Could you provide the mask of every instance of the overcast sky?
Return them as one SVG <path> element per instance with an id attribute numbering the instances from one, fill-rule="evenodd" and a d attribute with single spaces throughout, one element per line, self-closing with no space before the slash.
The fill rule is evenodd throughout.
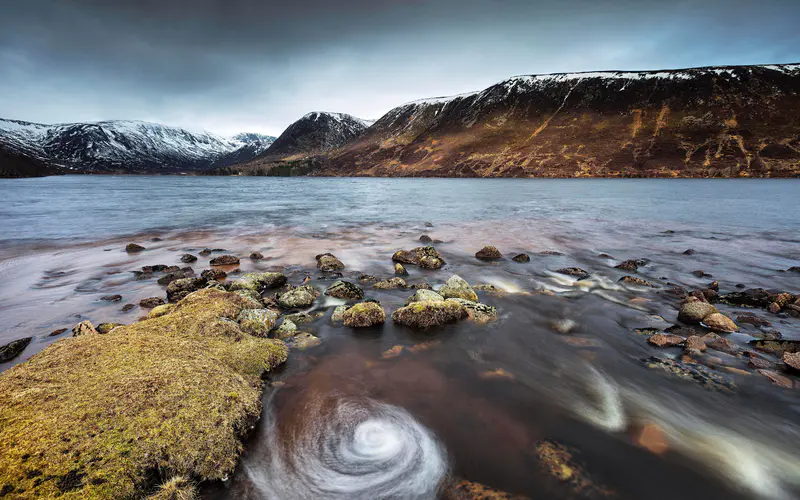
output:
<path id="1" fill-rule="evenodd" d="M 800 62 L 800 0 L 614 0 L 553 0 L 289 0 L 281 3 L 262 0 L 2 0 L 0 7 L 0 117 L 48 123 L 118 119 L 139 119 L 225 134 L 252 131 L 277 135 L 290 123 L 309 111 L 336 111 L 374 119 L 395 106 L 414 99 L 479 90 L 513 75 L 612 69 L 656 69 L 714 65 Z"/>

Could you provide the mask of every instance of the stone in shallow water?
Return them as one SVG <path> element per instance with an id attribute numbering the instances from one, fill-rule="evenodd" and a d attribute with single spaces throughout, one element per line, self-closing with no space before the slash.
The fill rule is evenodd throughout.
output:
<path id="1" fill-rule="evenodd" d="M 140 252 L 146 250 L 146 248 L 140 245 L 134 243 L 130 243 L 126 246 L 125 251 L 129 253 L 135 253 Z"/>
<path id="2" fill-rule="evenodd" d="M 388 289 L 405 288 L 407 287 L 406 283 L 404 279 L 397 277 L 389 279 L 380 281 L 374 284 L 372 288 L 381 289 Z"/>
<path id="3" fill-rule="evenodd" d="M 460 320 L 466 318 L 468 314 L 467 310 L 461 303 L 451 300 L 443 301 L 428 301 L 416 302 L 398 309 L 392 314 L 392 320 L 396 323 L 415 328 L 425 329 L 434 326 L 442 325 Z"/>
<path id="4" fill-rule="evenodd" d="M 502 253 L 495 247 L 490 245 L 486 245 L 475 254 L 475 258 L 482 260 L 498 260 L 503 258 Z"/>
<path id="5" fill-rule="evenodd" d="M 288 291 L 278 294 L 276 298 L 278 305 L 286 309 L 291 309 L 309 307 L 311 306 L 318 295 L 318 293 L 311 285 L 302 285 L 295 287 L 291 287 Z"/>
<path id="6" fill-rule="evenodd" d="M 728 378 L 718 374 L 701 365 L 665 358 L 653 357 L 642 360 L 648 368 L 660 370 L 670 373 L 680 378 L 693 381 L 708 389 L 723 392 L 730 392 L 736 389 L 735 384 Z"/>
<path id="7" fill-rule="evenodd" d="M 181 256 L 181 262 L 186 263 L 190 263 L 194 262 L 198 260 L 198 258 L 192 254 L 186 253 Z"/>
<path id="8" fill-rule="evenodd" d="M 579 279 L 579 280 L 583 280 L 590 277 L 590 273 L 580 268 L 576 267 L 572 267 L 568 268 L 562 268 L 555 271 L 561 274 L 573 276 Z"/>
<path id="9" fill-rule="evenodd" d="M 710 314 L 703 318 L 702 323 L 707 327 L 713 330 L 723 332 L 734 332 L 738 331 L 738 327 L 731 319 L 719 312 Z"/>
<path id="10" fill-rule="evenodd" d="M 4 363 L 10 361 L 20 355 L 33 339 L 33 337 L 28 337 L 26 338 L 18 339 L 0 347 L 0 363 Z"/>
<path id="11" fill-rule="evenodd" d="M 672 347 L 680 345 L 684 342 L 684 338 L 677 335 L 657 333 L 648 338 L 648 342 L 659 347 Z"/>
<path id="12" fill-rule="evenodd" d="M 530 257 L 529 255 L 524 253 L 520 253 L 513 257 L 512 258 L 513 261 L 520 263 L 525 263 L 530 262 Z"/>
<path id="13" fill-rule="evenodd" d="M 427 301 L 443 301 L 446 299 L 438 293 L 431 290 L 423 289 L 419 289 L 412 295 L 407 299 L 404 305 L 406 306 L 414 302 Z"/>
<path id="14" fill-rule="evenodd" d="M 321 340 L 317 337 L 309 333 L 304 332 L 296 335 L 286 342 L 287 346 L 293 349 L 304 350 L 317 346 L 321 344 Z"/>
<path id="15" fill-rule="evenodd" d="M 237 319 L 242 329 L 249 334 L 259 337 L 267 337 L 268 333 L 275 325 L 279 316 L 277 312 L 269 309 L 245 309 L 239 315 Z"/>
<path id="16" fill-rule="evenodd" d="M 478 296 L 466 280 L 457 275 L 452 275 L 447 281 L 438 291 L 439 295 L 445 298 L 459 298 L 475 302 L 478 302 Z"/>
<path id="17" fill-rule="evenodd" d="M 345 264 L 332 254 L 328 253 L 324 253 L 316 256 L 317 266 L 318 269 L 325 272 L 340 271 L 345 268 Z"/>
<path id="18" fill-rule="evenodd" d="M 120 295 L 108 295 L 101 297 L 101 299 L 99 300 L 110 302 L 118 302 L 122 300 L 122 296 Z"/>
<path id="19" fill-rule="evenodd" d="M 363 302 L 354 305 L 346 310 L 342 316 L 345 327 L 346 326 L 358 328 L 363 327 L 368 327 L 384 323 L 386 318 L 385 310 L 376 302 Z"/>
<path id="20" fill-rule="evenodd" d="M 346 300 L 358 300 L 364 298 L 364 291 L 359 287 L 352 283 L 340 280 L 334 283 L 325 291 L 325 295 Z"/>
<path id="21" fill-rule="evenodd" d="M 639 286 L 650 287 L 656 287 L 651 283 L 641 278 L 630 276 L 624 276 L 618 281 L 626 284 Z"/>
<path id="22" fill-rule="evenodd" d="M 685 303 L 681 307 L 678 314 L 678 320 L 690 324 L 697 324 L 703 321 L 703 319 L 711 314 L 719 312 L 712 304 L 695 299 Z"/>
<path id="23" fill-rule="evenodd" d="M 394 266 L 394 270 L 396 275 L 399 276 L 408 276 L 408 272 L 404 266 L 401 263 L 397 262 Z"/>
<path id="24" fill-rule="evenodd" d="M 238 265 L 240 262 L 239 258 L 232 255 L 223 255 L 210 260 L 210 266 L 221 266 L 234 265 Z"/>

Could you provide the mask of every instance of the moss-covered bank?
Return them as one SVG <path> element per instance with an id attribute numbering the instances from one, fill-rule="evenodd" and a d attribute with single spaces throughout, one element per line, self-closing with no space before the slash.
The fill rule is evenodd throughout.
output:
<path id="1" fill-rule="evenodd" d="M 139 498 L 155 491 L 160 484 L 178 475 L 200 480 L 217 480 L 231 475 L 242 448 L 240 438 L 260 417 L 261 374 L 286 360 L 287 348 L 281 341 L 254 337 L 242 331 L 234 320 L 245 307 L 246 301 L 237 295 L 208 288 L 189 295 L 167 314 L 118 328 L 105 335 L 93 334 L 60 340 L 26 362 L 0 374 L 0 487 L 7 498 L 61 497 L 66 498 Z"/>

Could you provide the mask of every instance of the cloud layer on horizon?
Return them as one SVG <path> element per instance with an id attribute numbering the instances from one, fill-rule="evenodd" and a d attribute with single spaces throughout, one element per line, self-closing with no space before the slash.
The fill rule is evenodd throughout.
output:
<path id="1" fill-rule="evenodd" d="M 111 119 L 139 119 L 228 134 L 251 130 L 278 135 L 288 124 L 311 110 L 346 112 L 364 118 L 376 118 L 398 104 L 415 99 L 481 89 L 512 75 L 614 69 L 657 69 L 712 65 L 800 62 L 800 32 L 795 24 L 800 15 L 800 2 L 789 0 L 742 1 L 738 0 L 678 1 L 625 0 L 609 1 L 567 0 L 404 0 L 300 0 L 278 4 L 256 0 L 152 0 L 109 2 L 102 0 L 12 0 L 3 6 L 0 22 L 0 117 L 49 123 Z"/>

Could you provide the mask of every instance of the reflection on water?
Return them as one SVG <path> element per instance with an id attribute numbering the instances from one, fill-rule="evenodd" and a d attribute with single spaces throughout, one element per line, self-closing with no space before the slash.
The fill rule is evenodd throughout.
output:
<path id="1" fill-rule="evenodd" d="M 359 332 L 330 323 L 332 308 L 342 301 L 322 297 L 314 307 L 325 315 L 299 328 L 322 339 L 320 347 L 293 352 L 285 368 L 270 376 L 264 399 L 264 417 L 248 440 L 240 469 L 228 484 L 206 487 L 205 498 L 431 498 L 449 477 L 461 477 L 529 498 L 615 498 L 626 499 L 795 498 L 800 492 L 800 406 L 796 390 L 780 389 L 749 366 L 747 357 L 710 349 L 697 360 L 707 374 L 702 384 L 658 368 L 651 357 L 679 364 L 681 348 L 661 349 L 648 344 L 642 329 L 662 330 L 676 323 L 678 299 L 665 292 L 674 284 L 696 290 L 717 279 L 721 292 L 738 291 L 737 285 L 798 292 L 798 275 L 782 271 L 800 262 L 797 183 L 609 182 L 565 183 L 512 182 L 344 180 L 263 180 L 239 184 L 240 179 L 66 178 L 44 181 L 43 192 L 115 185 L 118 209 L 112 210 L 106 197 L 94 197 L 84 217 L 69 206 L 62 215 L 35 201 L 25 213 L 26 188 L 10 196 L 0 253 L 0 297 L 0 345 L 19 337 L 36 337 L 23 355 L 0 369 L 23 360 L 62 337 L 47 334 L 81 321 L 130 323 L 146 312 L 136 305 L 142 298 L 165 295 L 157 274 L 138 278 L 131 271 L 153 264 L 180 265 L 181 254 L 219 247 L 241 257 L 241 272 L 280 269 L 294 285 L 305 281 L 323 291 L 332 281 L 314 268 L 314 255 L 333 251 L 346 265 L 344 278 L 357 283 L 361 273 L 387 278 L 393 276 L 392 253 L 419 245 L 419 235 L 430 234 L 448 265 L 436 272 L 409 266 L 408 284 L 427 282 L 436 287 L 453 274 L 496 288 L 478 290 L 480 301 L 498 307 L 498 319 L 485 325 L 466 321 L 420 333 L 391 323 Z M 752 350 L 750 340 L 777 330 L 787 339 L 800 339 L 800 319 L 751 310 L 771 322 L 771 327 L 740 323 L 740 332 L 724 336 L 737 350 Z M 473 254 L 486 243 L 497 246 L 508 258 L 521 251 L 531 255 L 531 263 L 477 261 Z M 618 282 L 628 272 L 613 267 L 625 259 L 650 259 L 635 275 L 655 285 L 652 289 Z M 376 290 L 360 285 L 389 312 L 402 305 L 412 290 Z M 570 450 L 570 476 L 554 477 L 542 449 Z M 554 272 L 562 267 L 580 267 L 591 274 L 584 280 Z M 148 250 L 130 255 L 122 250 L 132 240 Z M 191 264 L 197 273 L 209 267 L 211 254 Z M 720 310 L 734 318 L 746 309 L 720 305 Z M 246 259 L 253 250 L 264 253 L 265 260 Z M 100 297 L 121 294 L 120 302 L 105 302 Z M 132 205 L 143 189 L 154 193 Z M 765 353 L 775 371 L 780 360 Z M 783 373 L 797 385 L 796 374 Z M 713 277 L 696 277 L 697 269 Z"/>

